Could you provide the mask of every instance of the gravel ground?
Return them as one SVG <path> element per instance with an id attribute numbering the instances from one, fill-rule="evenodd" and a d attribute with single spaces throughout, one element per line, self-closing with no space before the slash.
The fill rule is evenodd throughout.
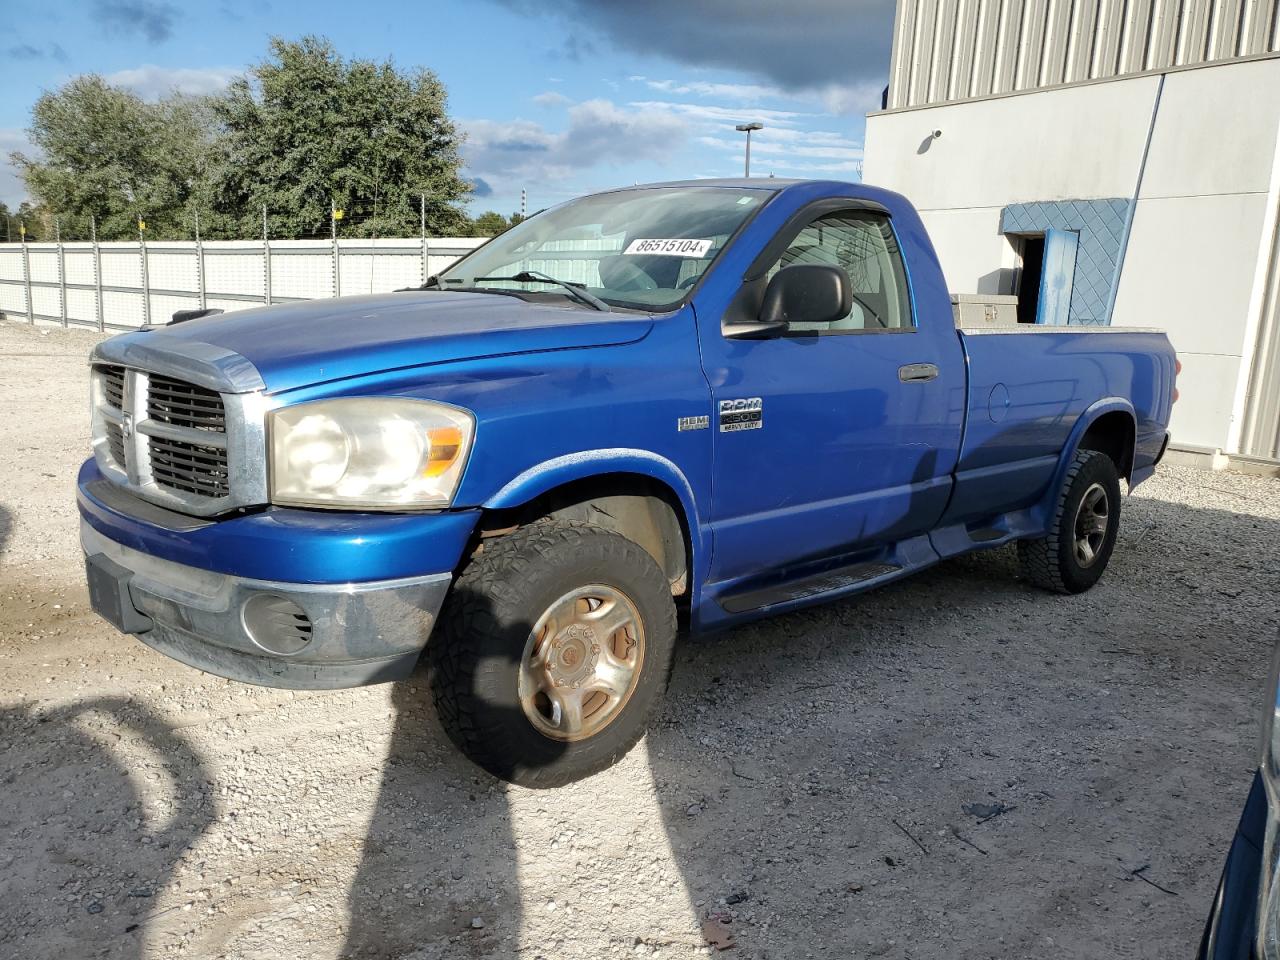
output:
<path id="1" fill-rule="evenodd" d="M 1055 598 L 1020 583 L 1010 548 L 962 559 L 872 594 L 682 645 L 667 706 L 647 740 L 617 768 L 561 791 L 533 792 L 497 784 L 456 756 L 438 729 L 421 681 L 332 693 L 292 693 L 236 685 L 183 667 L 112 631 L 86 609 L 72 483 L 87 446 L 85 355 L 95 337 L 0 320 L 0 743 L 0 955 L 26 958 L 109 957 L 687 957 L 733 939 L 736 958 L 1006 958 L 1191 957 L 1251 775 L 1263 676 L 1278 624 L 1276 570 L 1280 568 L 1280 481 L 1167 467 L 1125 503 L 1120 543 L 1105 581 L 1083 597 Z"/>

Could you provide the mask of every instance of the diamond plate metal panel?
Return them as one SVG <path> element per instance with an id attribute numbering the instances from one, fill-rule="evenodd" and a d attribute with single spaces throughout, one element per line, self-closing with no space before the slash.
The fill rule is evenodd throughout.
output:
<path id="1" fill-rule="evenodd" d="M 1131 201 L 1127 198 L 1049 201 L 1009 205 L 1002 210 L 1001 232 L 1005 234 L 1041 234 L 1050 229 L 1071 230 L 1080 234 L 1068 323 L 1082 325 L 1105 325 L 1109 323 L 1107 312 Z"/>

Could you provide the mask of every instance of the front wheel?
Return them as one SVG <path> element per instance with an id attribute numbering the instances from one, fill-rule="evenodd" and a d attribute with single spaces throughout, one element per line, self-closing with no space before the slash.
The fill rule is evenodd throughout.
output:
<path id="1" fill-rule="evenodd" d="M 1079 450 L 1067 470 L 1046 538 L 1018 541 L 1018 555 L 1023 572 L 1031 582 L 1044 589 L 1065 594 L 1080 593 L 1092 587 L 1100 578 L 1108 565 L 1118 534 L 1120 514 L 1119 472 L 1110 457 L 1098 451 Z"/>
<path id="2" fill-rule="evenodd" d="M 667 688 L 676 634 L 676 612 L 667 579 L 653 558 L 637 544 L 613 532 L 584 523 L 544 520 L 487 543 L 455 583 L 438 632 L 428 645 L 428 675 L 438 713 L 448 736 L 472 761 L 501 779 L 528 787 L 555 787 L 586 777 L 617 763 L 643 735 L 649 716 Z"/>

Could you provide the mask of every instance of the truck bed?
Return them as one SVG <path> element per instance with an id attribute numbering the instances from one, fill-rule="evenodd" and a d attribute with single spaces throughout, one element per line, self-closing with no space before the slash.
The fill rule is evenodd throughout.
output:
<path id="1" fill-rule="evenodd" d="M 1026 504 L 1009 504 L 1005 498 L 1009 489 L 1024 490 L 1027 504 L 1034 501 L 1049 482 L 1074 428 L 1086 410 L 1107 404 L 1133 413 L 1136 429 L 1132 484 L 1148 476 L 1163 444 L 1175 371 L 1174 351 L 1164 333 L 1148 329 L 1113 327 L 1053 327 L 1025 325 L 995 328 L 962 328 L 956 332 L 964 352 L 968 377 L 965 392 L 966 422 L 956 474 L 955 492 L 943 523 L 960 523 L 987 513 L 994 498 L 1006 509 Z"/>

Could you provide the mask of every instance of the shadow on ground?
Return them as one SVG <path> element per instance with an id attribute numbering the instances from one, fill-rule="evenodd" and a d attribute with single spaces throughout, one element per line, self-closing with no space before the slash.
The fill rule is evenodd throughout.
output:
<path id="1" fill-rule="evenodd" d="M 1274 570 L 1280 557 L 1280 523 L 1252 516 L 1144 500 L 1127 514 L 1112 566 L 1100 586 L 1079 598 L 1044 595 L 1018 580 L 1011 547 L 947 563 L 915 578 L 856 598 L 682 644 L 668 701 L 646 742 L 656 801 L 696 921 L 711 920 L 710 935 L 733 938 L 737 957 L 1022 957 L 1048 949 L 1061 958 L 1192 951 L 1249 776 L 1252 706 L 1240 691 L 1265 670 L 1269 637 L 1275 634 Z M 600 864 L 564 874 L 560 891 L 520 890 L 507 797 L 528 798 L 548 817 L 594 816 L 563 805 L 600 803 L 604 778 L 541 794 L 506 790 L 456 757 L 443 763 L 428 759 L 443 738 L 430 712 L 426 683 L 419 678 L 396 689 L 397 731 L 351 903 L 352 926 L 344 956 L 513 956 L 521 939 L 522 906 L 598 885 Z M 652 929 L 636 948 L 689 947 L 678 931 Z M 530 957 L 580 955 L 541 942 L 525 946 Z M 440 829 L 457 836 L 448 863 L 436 862 Z M 1205 797 L 1224 812 L 1206 829 Z M 564 924 L 586 922 L 589 903 Z M 455 778 L 456 786 L 443 792 L 437 778 Z"/>
<path id="2" fill-rule="evenodd" d="M 121 697 L 97 697 L 62 706 L 0 707 L 0 902 L 6 904 L 0 929 L 0 956 L 25 956 L 24 939 L 32 936 L 31 952 L 49 956 L 130 958 L 146 956 L 147 924 L 156 911 L 154 904 L 182 858 L 215 819 L 209 775 L 191 743 L 139 701 Z M 0 505 L 0 557 L 12 530 L 12 512 Z M 47 929 L 50 913 L 63 915 L 55 930 Z"/>
<path id="3" fill-rule="evenodd" d="M 0 893 L 9 929 L 0 929 L 0 955 L 22 957 L 24 934 L 36 936 L 41 954 L 54 956 L 61 947 L 66 957 L 146 957 L 146 926 L 156 910 L 154 903 L 185 853 L 215 820 L 209 779 L 196 752 L 182 736 L 137 702 L 123 698 L 97 698 L 50 709 L 26 707 L 0 709 L 0 828 Z M 56 930 L 42 928 L 50 913 L 64 915 Z M 145 803 L 142 779 L 167 780 L 167 790 L 148 783 Z M 15 818 L 15 812 L 40 811 L 36 817 Z"/>

